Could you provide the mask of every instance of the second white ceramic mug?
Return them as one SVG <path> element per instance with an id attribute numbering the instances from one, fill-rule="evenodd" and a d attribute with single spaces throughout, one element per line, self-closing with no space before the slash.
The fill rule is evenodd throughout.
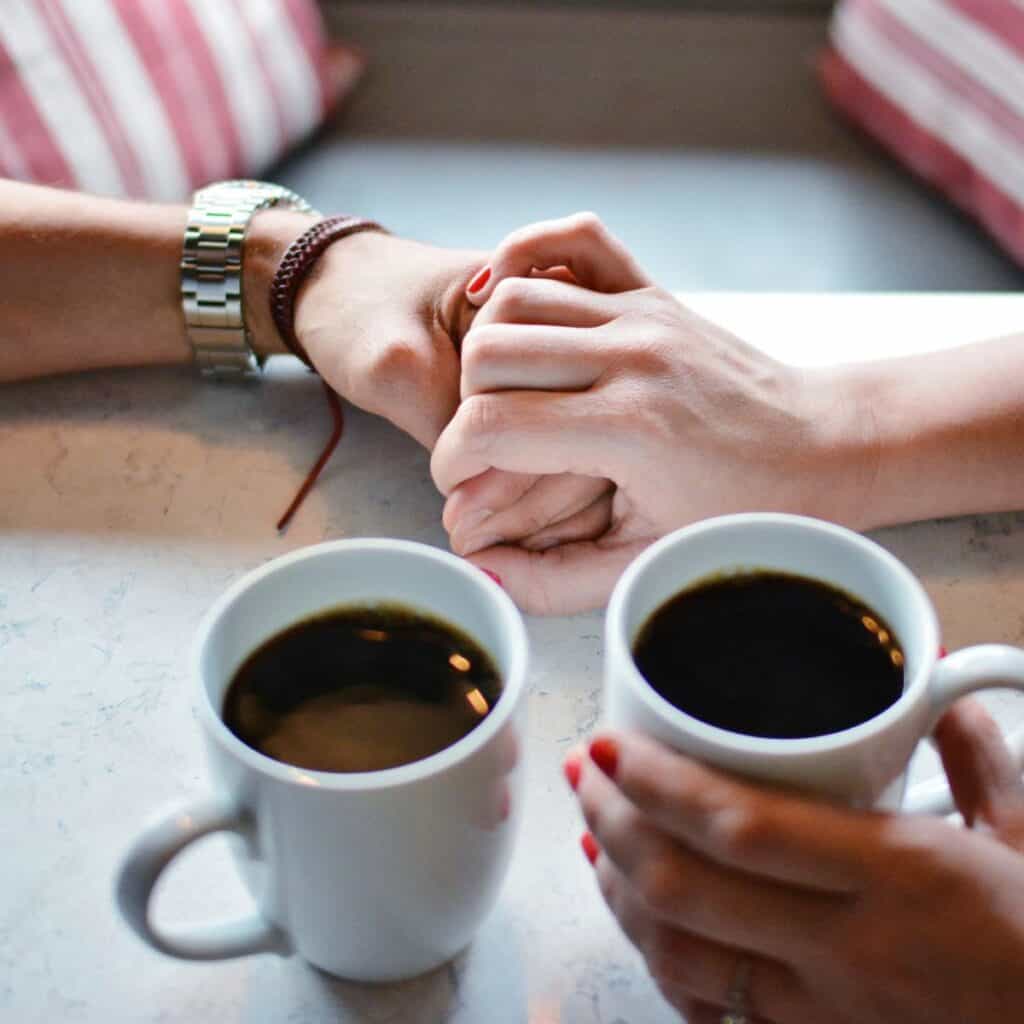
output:
<path id="1" fill-rule="evenodd" d="M 741 514 L 703 521 L 664 537 L 639 556 L 620 578 L 607 609 L 605 635 L 605 719 L 611 726 L 638 730 L 707 763 L 750 778 L 834 799 L 854 806 L 948 813 L 953 806 L 945 783 L 928 782 L 905 798 L 907 767 L 920 739 L 929 736 L 944 711 L 958 698 L 983 688 L 1010 687 L 1024 691 L 1024 650 L 1004 645 L 984 645 L 960 650 L 939 661 L 940 637 L 936 614 L 921 584 L 901 562 L 880 546 L 858 534 L 823 521 L 782 514 Z M 887 621 L 900 640 L 906 663 L 903 695 L 884 712 L 851 729 L 827 735 L 797 739 L 771 739 L 740 734 L 712 726 L 680 710 L 654 691 L 638 670 L 632 656 L 633 641 L 648 618 L 669 598 L 706 578 L 724 573 L 774 570 L 822 581 L 859 598 Z M 1024 751 L 1024 730 L 1010 738 L 1019 762 Z"/>
<path id="2" fill-rule="evenodd" d="M 396 540 L 351 540 L 318 545 L 276 559 L 240 580 L 208 611 L 196 639 L 193 660 L 196 708 L 214 777 L 216 795 L 169 811 L 147 826 L 126 855 L 118 875 L 117 896 L 124 918 L 145 941 L 163 952 L 186 959 L 220 959 L 262 952 L 297 953 L 324 971 L 359 981 L 385 981 L 415 976 L 446 961 L 465 947 L 494 901 L 510 857 L 520 809 L 522 731 L 526 689 L 527 639 L 521 616 L 503 590 L 469 563 L 434 548 Z M 502 694 L 489 715 L 460 741 L 427 758 L 387 770 L 357 773 L 327 773 L 302 769 L 273 760 L 242 743 L 220 719 L 224 694 L 237 668 L 263 641 L 296 622 L 335 606 L 395 601 L 442 618 L 475 638 L 494 659 L 503 681 Z M 203 836 L 221 830 L 240 837 L 237 862 L 259 908 L 250 918 L 173 931 L 150 917 L 150 900 L 159 875 L 181 850 Z"/>

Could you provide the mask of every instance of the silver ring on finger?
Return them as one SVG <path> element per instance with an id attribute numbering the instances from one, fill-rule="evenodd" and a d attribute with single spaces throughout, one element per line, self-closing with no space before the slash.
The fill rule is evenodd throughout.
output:
<path id="1" fill-rule="evenodd" d="M 738 959 L 726 998 L 726 1004 L 727 1008 L 720 1020 L 720 1024 L 752 1024 L 752 1019 L 749 992 L 753 968 L 753 962 L 751 958 L 744 955 Z"/>

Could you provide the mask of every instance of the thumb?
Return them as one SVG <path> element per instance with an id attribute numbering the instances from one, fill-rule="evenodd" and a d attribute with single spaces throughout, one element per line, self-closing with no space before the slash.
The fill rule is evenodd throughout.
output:
<path id="1" fill-rule="evenodd" d="M 566 544 L 540 551 L 530 551 L 514 545 L 499 545 L 473 553 L 468 560 L 500 578 L 502 584 L 519 607 L 530 615 L 568 615 L 604 606 L 620 574 L 638 554 L 652 542 L 653 538 L 616 544 L 589 541 Z"/>
<path id="2" fill-rule="evenodd" d="M 1024 850 L 1024 786 L 1021 779 L 1021 771 L 1005 742 L 998 726 L 979 701 L 965 697 L 956 703 L 941 719 L 936 729 L 935 738 L 957 807 L 969 827 L 979 823 L 990 827 L 1013 845 Z"/>

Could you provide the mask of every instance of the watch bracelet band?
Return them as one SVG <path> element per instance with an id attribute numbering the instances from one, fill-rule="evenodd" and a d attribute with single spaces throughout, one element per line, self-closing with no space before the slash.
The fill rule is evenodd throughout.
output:
<path id="1" fill-rule="evenodd" d="M 295 301 L 300 287 L 323 252 L 334 242 L 353 234 L 365 231 L 387 232 L 379 224 L 356 216 L 336 215 L 319 221 L 292 242 L 284 254 L 275 273 L 269 292 L 270 312 L 285 346 L 309 367 L 315 370 L 309 357 L 295 333 L 294 324 Z"/>
<path id="2" fill-rule="evenodd" d="M 257 373 L 262 363 L 253 351 L 245 324 L 242 267 L 244 239 L 251 219 L 257 211 L 273 206 L 282 205 L 300 212 L 318 215 L 309 204 L 295 193 L 281 186 L 250 180 L 232 180 L 209 185 L 195 193 L 184 235 L 181 265 L 181 293 L 186 329 L 199 370 L 204 376 L 223 379 L 241 379 Z"/>

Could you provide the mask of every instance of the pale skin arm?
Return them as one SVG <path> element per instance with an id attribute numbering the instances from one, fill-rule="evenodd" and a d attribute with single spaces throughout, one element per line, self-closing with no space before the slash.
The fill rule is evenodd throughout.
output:
<path id="1" fill-rule="evenodd" d="M 865 495 L 866 501 L 852 525 L 867 528 L 901 522 L 975 512 L 1016 510 L 1024 506 L 1024 332 L 948 350 L 839 368 L 831 376 L 852 395 L 853 408 L 871 420 L 865 457 L 877 466 Z"/>
<path id="2" fill-rule="evenodd" d="M 604 268 L 604 279 L 612 279 L 622 251 L 592 217 L 543 224 L 542 238 L 520 232 L 492 255 L 493 272 L 487 286 L 469 299 L 483 306 L 463 344 L 462 405 L 438 444 L 433 463 L 436 482 L 449 499 L 444 518 L 455 549 L 499 574 L 518 603 L 532 611 L 566 613 L 602 604 L 618 575 L 639 550 L 667 532 L 705 516 L 742 511 L 787 511 L 819 516 L 862 529 L 923 518 L 1024 508 L 1024 334 L 917 356 L 810 371 L 781 364 L 693 313 L 660 289 L 639 286 L 603 295 L 559 282 L 530 281 L 523 276 L 565 252 Z M 543 525 L 514 506 L 480 520 L 495 469 L 524 474 L 576 474 L 610 479 L 615 493 L 604 498 L 606 525 L 576 543 L 547 548 Z M 628 280 L 632 263 L 620 267 L 619 279 Z M 517 542 L 529 532 L 531 551 Z"/>

